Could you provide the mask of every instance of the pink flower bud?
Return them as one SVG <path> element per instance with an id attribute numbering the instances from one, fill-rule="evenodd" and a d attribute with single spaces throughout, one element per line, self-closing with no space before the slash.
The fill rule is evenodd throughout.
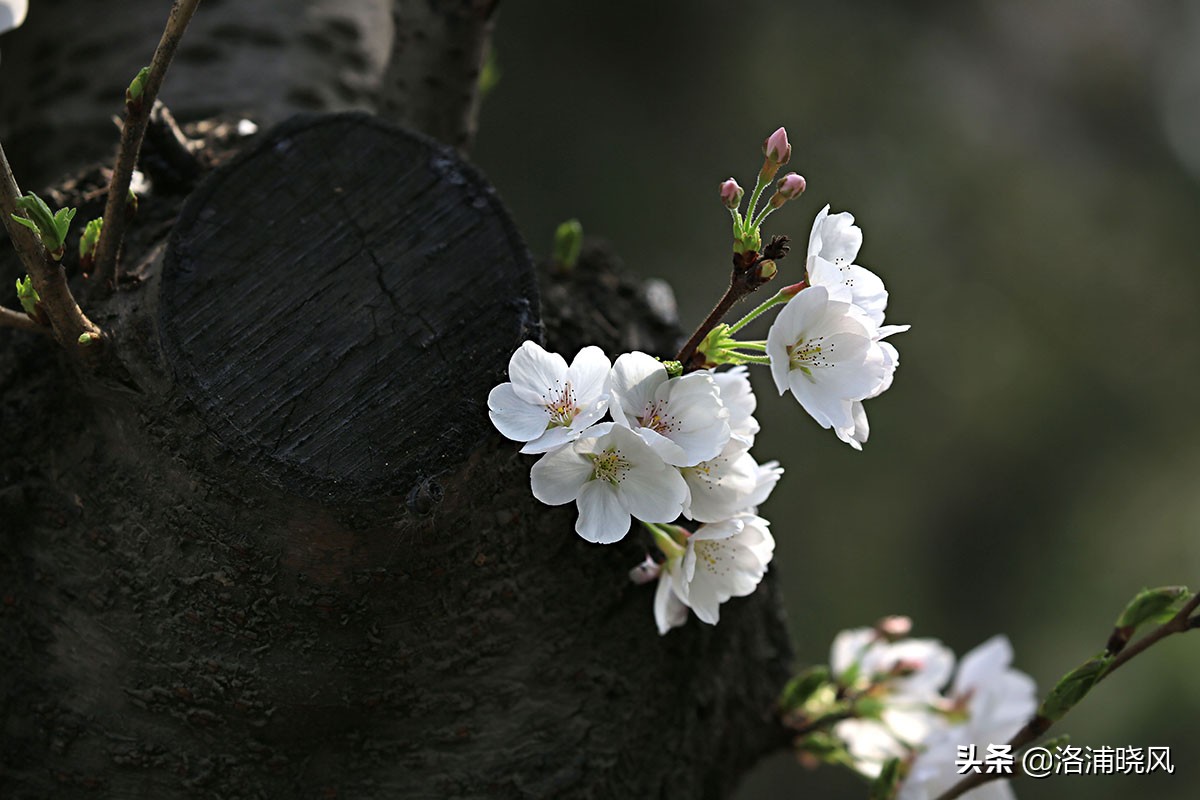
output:
<path id="1" fill-rule="evenodd" d="M 648 556 L 642 563 L 630 570 L 629 575 L 630 580 L 635 584 L 640 585 L 645 584 L 657 579 L 661 570 L 661 566 Z"/>
<path id="2" fill-rule="evenodd" d="M 791 146 L 784 128 L 780 127 L 766 139 L 763 145 L 763 152 L 767 159 L 777 165 L 782 165 L 788 163 L 791 153 Z"/>
<path id="3" fill-rule="evenodd" d="M 894 641 L 908 636 L 912 628 L 912 622 L 910 618 L 906 616 L 890 616 L 881 619 L 876 624 L 876 630 L 880 636 L 890 641 Z"/>
<path id="4" fill-rule="evenodd" d="M 806 182 L 803 177 L 794 172 L 789 172 L 778 181 L 776 189 L 778 194 L 785 200 L 793 199 L 803 193 L 806 187 Z"/>
<path id="5" fill-rule="evenodd" d="M 724 205 L 730 209 L 737 209 L 745 192 L 732 177 L 720 184 L 720 197 Z"/>

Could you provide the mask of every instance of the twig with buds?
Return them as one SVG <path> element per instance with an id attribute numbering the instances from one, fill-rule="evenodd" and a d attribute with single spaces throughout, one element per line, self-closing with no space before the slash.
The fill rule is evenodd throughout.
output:
<path id="1" fill-rule="evenodd" d="M 185 30 L 200 0 L 175 0 L 163 33 L 149 66 L 140 71 L 126 93 L 126 112 L 116 163 L 109 186 L 104 216 L 104 223 L 95 256 L 97 282 L 103 292 L 114 289 L 118 280 L 117 263 L 127 221 L 127 201 L 131 180 L 154 103 L 168 68 Z"/>
<path id="2" fill-rule="evenodd" d="M 21 194 L 2 146 L 0 146 L 0 215 L 11 240 L 32 282 L 32 288 L 38 298 L 38 307 L 43 311 L 56 339 L 70 352 L 77 353 L 89 346 L 100 337 L 100 329 L 82 312 L 69 288 L 64 270 L 58 263 L 52 260 L 44 244 L 32 230 L 14 219 L 14 215 L 25 216 L 21 206 Z M 42 327 L 34 320 L 25 315 L 34 328 L 22 320 L 18 325 L 16 312 L 8 312 L 0 317 L 1 324 L 33 331 Z"/>
<path id="3" fill-rule="evenodd" d="M 776 262 L 788 253 L 788 236 L 776 236 L 766 246 L 762 246 L 761 227 L 767 216 L 804 192 L 806 180 L 794 172 L 788 173 L 777 181 L 775 192 L 759 212 L 758 203 L 780 168 L 790 160 L 792 150 L 785 129 L 781 127 L 765 140 L 762 147 L 764 158 L 744 218 L 739 209 L 744 192 L 734 179 L 730 178 L 720 184 L 719 195 L 722 203 L 729 211 L 733 220 L 733 268 L 729 287 L 721 299 L 680 350 L 675 359 L 681 364 L 684 373 L 710 366 L 701 346 L 737 302 L 774 278 L 777 273 Z M 780 294 L 755 309 L 730 330 L 735 331 L 770 307 L 791 297 Z"/>
<path id="4" fill-rule="evenodd" d="M 785 257 L 789 248 L 787 236 L 776 236 L 760 253 L 755 250 L 734 253 L 730 284 L 723 296 L 705 319 L 697 328 L 675 357 L 682 365 L 684 374 L 705 367 L 703 356 L 697 357 L 697 347 L 736 303 L 774 278 L 777 273 L 776 261 Z"/>
<path id="5" fill-rule="evenodd" d="M 1154 609 L 1146 609 L 1146 604 L 1160 603 L 1172 593 L 1187 592 L 1176 587 L 1146 591 L 1132 602 L 1120 619 L 1104 652 L 1075 669 L 1061 680 L 1039 709 L 1037 714 L 1008 741 L 1013 754 L 1042 736 L 1097 684 L 1132 659 L 1167 637 L 1200 627 L 1200 616 L 1192 617 L 1200 605 L 1200 592 L 1194 593 L 1171 618 L 1131 645 L 1125 646 L 1138 624 L 1151 616 Z M 939 796 L 936 800 L 952 800 L 981 785 L 1004 776 L 997 771 L 971 774 Z"/>

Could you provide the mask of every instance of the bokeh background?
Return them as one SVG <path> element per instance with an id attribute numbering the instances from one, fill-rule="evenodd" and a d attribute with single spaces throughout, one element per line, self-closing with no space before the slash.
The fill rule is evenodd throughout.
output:
<path id="1" fill-rule="evenodd" d="M 1105 643 L 1114 615 L 1141 586 L 1200 582 L 1200 421 L 1192 411 L 1200 383 L 1200 4 L 1155 0 L 1029 0 L 937 2 L 528 2 L 504 4 L 495 40 L 502 80 L 485 101 L 475 159 L 495 182 L 536 253 L 546 252 L 557 222 L 578 216 L 587 232 L 609 240 L 633 270 L 671 282 L 686 324 L 699 322 L 723 289 L 729 254 L 728 215 L 716 199 L 717 183 L 730 175 L 751 188 L 765 135 L 785 124 L 808 193 L 771 218 L 765 233 L 788 233 L 804 248 L 813 215 L 825 204 L 854 213 L 866 236 L 859 262 L 881 274 L 892 293 L 888 320 L 914 325 L 897 343 L 903 361 L 892 390 L 867 405 L 873 434 L 861 454 L 813 424 L 791 397 L 778 398 L 765 369 L 754 375 L 763 430 L 755 455 L 782 460 L 789 471 L 765 509 L 779 543 L 775 560 L 801 665 L 824 661 L 835 633 L 896 612 L 913 616 L 917 634 L 941 639 L 960 654 L 1000 631 L 1013 641 L 1017 664 L 1044 688 Z M 1181 637 L 1158 646 L 1106 682 L 1059 727 L 1078 745 L 1171 745 L 1175 775 L 1067 777 L 1016 784 L 1021 798 L 1195 798 L 1200 737 L 1200 641 Z M 865 797 L 858 778 L 829 768 L 809 773 L 783 754 L 749 776 L 738 798 Z M 803 268 L 800 256 L 783 263 L 785 281 Z"/>

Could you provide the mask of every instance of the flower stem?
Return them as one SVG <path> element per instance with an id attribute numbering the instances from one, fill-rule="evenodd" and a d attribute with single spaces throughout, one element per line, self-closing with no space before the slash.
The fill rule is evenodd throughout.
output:
<path id="1" fill-rule="evenodd" d="M 738 341 L 734 349 L 744 349 L 760 351 L 765 351 L 767 346 L 765 341 L 757 340 L 750 340 L 748 341 Z"/>
<path id="2" fill-rule="evenodd" d="M 1161 640 L 1174 634 L 1186 632 L 1196 627 L 1198 619 L 1191 616 L 1200 605 L 1200 593 L 1195 593 L 1174 617 L 1120 652 L 1095 682 L 1099 683 L 1120 667 Z M 1045 717 L 1036 714 L 1008 743 L 1014 753 L 1044 735 L 1054 723 Z M 952 800 L 987 782 L 1004 777 L 998 773 L 975 773 L 964 779 L 936 798 L 936 800 Z"/>
<path id="3" fill-rule="evenodd" d="M 769 356 L 755 356 L 746 354 L 736 353 L 737 362 L 729 362 L 727 363 L 746 364 L 756 364 L 769 366 L 771 362 Z"/>
<path id="4" fill-rule="evenodd" d="M 750 200 L 747 207 L 746 220 L 750 220 L 754 218 L 757 205 L 765 188 L 770 184 L 770 179 L 764 179 L 761 171 L 757 179 L 755 190 L 751 196 Z M 744 228 L 745 233 L 749 233 L 754 227 Z"/>
<path id="5" fill-rule="evenodd" d="M 738 332 L 750 322 L 775 305 L 785 302 L 791 298 L 783 296 L 782 291 L 777 293 L 752 310 L 739 320 L 731 325 L 729 331 L 730 334 Z"/>
<path id="6" fill-rule="evenodd" d="M 768 203 L 761 212 L 753 221 L 753 228 L 760 228 L 768 216 L 776 210 L 768 201 Z"/>
<path id="7" fill-rule="evenodd" d="M 685 551 L 685 546 L 676 540 L 667 529 L 658 524 L 642 521 L 643 525 L 649 530 L 656 545 L 668 559 L 682 556 Z"/>

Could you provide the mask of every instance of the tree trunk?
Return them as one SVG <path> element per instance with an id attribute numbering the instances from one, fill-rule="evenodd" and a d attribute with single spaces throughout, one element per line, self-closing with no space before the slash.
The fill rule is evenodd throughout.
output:
<path id="1" fill-rule="evenodd" d="M 89 313 L 113 336 L 111 361 L 100 376 L 75 375 L 45 340 L 0 330 L 0 477 L 0 634 L 2 638 L 0 796 L 18 798 L 721 797 L 758 756 L 783 741 L 771 711 L 790 657 L 773 583 L 727 605 L 719 627 L 690 624 L 660 639 L 651 618 L 652 588 L 631 586 L 625 574 L 646 552 L 636 532 L 615 546 L 587 545 L 572 530 L 574 509 L 540 506 L 529 493 L 529 458 L 489 428 L 485 400 L 519 342 L 531 337 L 568 356 L 585 344 L 670 354 L 679 334 L 604 252 L 592 249 L 572 274 L 536 274 L 516 230 L 486 181 L 448 149 L 360 114 L 294 119 L 212 174 L 190 195 L 151 192 L 144 200 L 124 255 L 140 280 Z M 98 206 L 95 171 L 63 189 L 84 220 Z M 16 260 L 4 253 L 0 273 L 10 286 Z"/>

